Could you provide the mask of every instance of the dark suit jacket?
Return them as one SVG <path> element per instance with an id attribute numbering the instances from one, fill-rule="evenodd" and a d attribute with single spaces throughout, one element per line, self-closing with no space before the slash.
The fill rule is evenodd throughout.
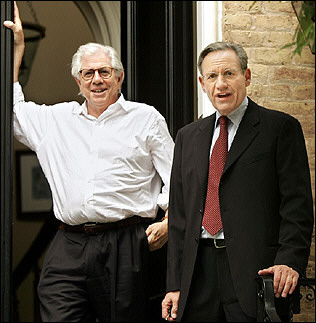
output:
<path id="1" fill-rule="evenodd" d="M 301 126 L 296 119 L 284 113 L 263 108 L 249 99 L 249 105 L 240 124 L 228 154 L 219 189 L 221 213 L 230 267 L 236 293 L 242 309 L 248 316 L 256 317 L 256 279 L 258 270 L 277 264 L 285 264 L 298 271 L 302 276 L 305 272 L 309 255 L 313 225 L 313 205 L 309 169 L 306 148 Z M 209 155 L 215 120 L 215 114 L 192 123 L 179 130 L 176 139 L 170 191 L 169 212 L 169 230 L 167 272 L 167 291 L 181 290 L 177 320 L 180 320 L 186 303 L 196 259 L 207 185 Z"/>

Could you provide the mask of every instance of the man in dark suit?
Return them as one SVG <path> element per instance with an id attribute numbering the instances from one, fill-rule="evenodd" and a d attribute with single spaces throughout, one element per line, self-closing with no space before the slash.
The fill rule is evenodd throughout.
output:
<path id="1" fill-rule="evenodd" d="M 294 291 L 299 277 L 305 274 L 310 248 L 313 225 L 313 206 L 309 168 L 305 143 L 300 123 L 290 115 L 259 106 L 248 97 L 246 89 L 251 80 L 251 72 L 247 65 L 247 54 L 238 44 L 217 42 L 209 45 L 201 52 L 198 63 L 200 84 L 217 111 L 210 116 L 192 123 L 179 130 L 176 140 L 171 180 L 169 207 L 169 229 L 167 275 L 167 293 L 162 303 L 162 317 L 169 321 L 216 321 L 245 322 L 256 321 L 256 275 L 273 274 L 276 300 L 281 300 Z M 218 138 L 226 144 L 216 151 L 225 153 L 212 164 L 213 149 Z M 212 216 L 218 213 L 217 229 L 212 230 Z M 223 160 L 222 169 L 217 170 Z"/>

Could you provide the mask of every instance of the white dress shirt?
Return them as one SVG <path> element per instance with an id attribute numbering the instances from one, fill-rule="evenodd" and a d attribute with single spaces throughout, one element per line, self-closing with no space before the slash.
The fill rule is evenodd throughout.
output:
<path id="1" fill-rule="evenodd" d="M 21 142 L 35 152 L 52 191 L 54 213 L 57 219 L 71 225 L 75 225 L 87 222 L 113 222 L 135 215 L 150 218 L 155 218 L 159 205 L 164 211 L 168 207 L 169 191 L 169 182 L 173 155 L 174 143 L 170 135 L 164 118 L 154 107 L 141 103 L 126 101 L 122 94 L 116 102 L 110 106 L 97 118 L 88 114 L 85 101 L 82 105 L 75 101 L 49 105 L 38 105 L 33 102 L 25 102 L 21 86 L 17 81 L 14 85 L 14 136 Z"/>
<path id="2" fill-rule="evenodd" d="M 247 95 L 240 106 L 227 116 L 228 118 L 227 131 L 228 129 L 228 151 L 229 151 L 243 116 L 247 108 L 248 104 L 248 100 Z M 215 124 L 211 147 L 210 152 L 210 156 L 216 141 L 219 137 L 220 127 L 218 120 L 221 115 L 217 110 L 216 115 Z M 202 226 L 201 237 L 202 238 L 224 239 L 224 233 L 222 228 L 218 233 L 213 236 Z"/>

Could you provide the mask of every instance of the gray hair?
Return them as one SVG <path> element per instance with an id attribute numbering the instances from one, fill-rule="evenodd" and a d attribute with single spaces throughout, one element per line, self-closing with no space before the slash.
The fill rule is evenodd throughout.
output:
<path id="1" fill-rule="evenodd" d="M 236 54 L 238 56 L 239 64 L 240 62 L 240 67 L 243 73 L 246 71 L 248 62 L 248 57 L 245 51 L 240 45 L 230 42 L 216 42 L 210 44 L 202 50 L 199 56 L 197 65 L 200 73 L 202 76 L 202 64 L 204 59 L 209 53 L 222 50 L 233 50 Z"/>
<path id="2" fill-rule="evenodd" d="M 82 61 L 83 57 L 89 55 L 93 55 L 100 51 L 111 59 L 111 67 L 115 69 L 116 76 L 119 77 L 124 70 L 122 63 L 115 49 L 110 46 L 91 42 L 84 45 L 81 45 L 73 56 L 72 58 L 71 71 L 72 76 L 79 78 L 79 73 L 81 69 L 82 65 Z M 124 73 L 123 76 L 122 83 L 124 79 Z"/>

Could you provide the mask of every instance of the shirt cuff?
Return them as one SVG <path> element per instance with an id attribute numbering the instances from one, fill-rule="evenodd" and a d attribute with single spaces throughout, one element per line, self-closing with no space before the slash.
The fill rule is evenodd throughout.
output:
<path id="1" fill-rule="evenodd" d="M 167 210 L 169 202 L 168 195 L 166 194 L 161 194 L 163 193 L 159 194 L 157 201 L 158 206 L 164 210 L 165 211 Z"/>
<path id="2" fill-rule="evenodd" d="M 19 82 L 15 82 L 13 85 L 13 94 L 14 92 L 13 99 L 13 103 L 14 105 L 18 103 L 19 102 L 24 101 L 24 95 L 22 89 L 22 88 Z"/>

